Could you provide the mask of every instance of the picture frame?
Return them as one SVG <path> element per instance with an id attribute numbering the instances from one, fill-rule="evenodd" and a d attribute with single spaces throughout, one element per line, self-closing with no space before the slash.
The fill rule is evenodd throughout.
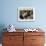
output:
<path id="1" fill-rule="evenodd" d="M 29 7 L 19 7 L 18 10 L 18 21 L 35 21 L 35 8 Z"/>

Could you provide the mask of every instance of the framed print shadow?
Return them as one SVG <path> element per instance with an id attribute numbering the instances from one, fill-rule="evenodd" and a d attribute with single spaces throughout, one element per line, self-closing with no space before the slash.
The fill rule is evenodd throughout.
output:
<path id="1" fill-rule="evenodd" d="M 35 8 L 27 7 L 19 7 L 18 10 L 18 21 L 35 21 Z"/>

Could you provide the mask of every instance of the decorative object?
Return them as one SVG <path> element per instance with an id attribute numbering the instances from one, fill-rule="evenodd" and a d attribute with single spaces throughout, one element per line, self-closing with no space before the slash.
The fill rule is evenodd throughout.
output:
<path id="1" fill-rule="evenodd" d="M 24 29 L 26 33 L 27 32 L 30 31 L 35 32 L 39 32 L 38 29 L 34 29 L 36 28 L 32 29 Z"/>
<path id="2" fill-rule="evenodd" d="M 16 32 L 15 27 L 11 24 L 7 27 L 7 31 L 10 32 Z"/>
<path id="3" fill-rule="evenodd" d="M 35 8 L 27 7 L 19 7 L 18 10 L 18 21 L 34 21 L 35 19 Z"/>

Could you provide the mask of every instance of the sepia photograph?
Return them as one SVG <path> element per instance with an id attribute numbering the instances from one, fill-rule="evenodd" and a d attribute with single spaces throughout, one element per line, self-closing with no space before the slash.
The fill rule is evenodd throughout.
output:
<path id="1" fill-rule="evenodd" d="M 35 9 L 30 7 L 23 7 L 25 8 L 21 7 L 19 8 L 18 9 L 18 21 L 34 21 L 35 19 Z"/>

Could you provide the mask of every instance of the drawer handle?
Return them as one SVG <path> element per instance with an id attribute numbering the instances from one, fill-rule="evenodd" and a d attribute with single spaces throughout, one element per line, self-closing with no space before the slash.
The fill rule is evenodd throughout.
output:
<path id="1" fill-rule="evenodd" d="M 13 40 L 13 38 L 8 38 L 11 40 Z"/>
<path id="2" fill-rule="evenodd" d="M 13 40 L 11 38 L 8 39 Z"/>
<path id="3" fill-rule="evenodd" d="M 35 40 L 37 39 L 33 39 L 31 40 Z"/>

